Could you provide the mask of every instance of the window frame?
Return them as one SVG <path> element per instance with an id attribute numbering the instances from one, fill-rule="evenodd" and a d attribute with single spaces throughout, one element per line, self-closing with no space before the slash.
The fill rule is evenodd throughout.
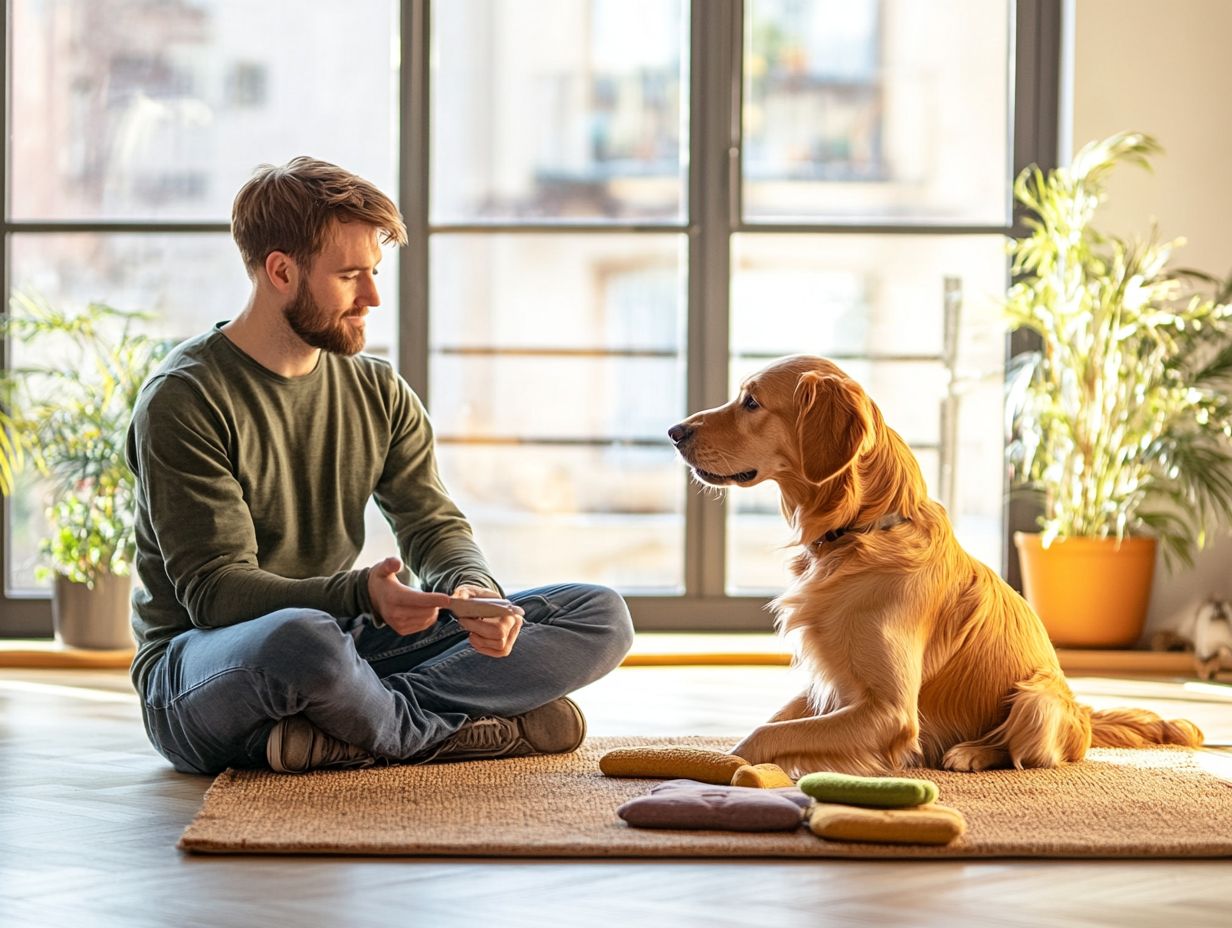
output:
<path id="1" fill-rule="evenodd" d="M 692 0 L 689 4 L 689 138 L 688 215 L 683 221 L 658 223 L 564 222 L 431 224 L 429 213 L 431 0 L 399 0 L 399 96 L 398 199 L 408 229 L 408 244 L 400 253 L 397 363 L 402 374 L 429 407 L 429 238 L 439 232 L 489 232 L 505 234 L 676 233 L 688 236 L 686 396 L 688 411 L 719 405 L 728 399 L 731 237 L 737 234 L 878 235 L 1025 234 L 1017 208 L 1010 225 L 875 224 L 745 222 L 741 214 L 741 124 L 744 1 L 740 0 Z M 726 508 L 723 498 L 689 490 L 685 505 L 684 593 L 677 595 L 631 595 L 627 597 L 639 630 L 765 630 L 767 597 L 726 595 Z M 1057 165 L 1060 136 L 1063 5 L 1067 0 L 1011 0 L 1011 177 L 1033 162 L 1046 170 Z M 0 71 L 4 76 L 3 121 L 5 143 L 0 148 L 0 293 L 9 294 L 12 235 L 47 233 L 229 233 L 228 222 L 15 221 L 9 216 L 11 108 L 12 3 L 5 2 Z M 14 594 L 8 590 L 9 500 L 4 498 L 0 536 L 0 637 L 50 637 L 52 625 L 49 594 Z M 1018 569 L 1009 540 L 1015 530 L 1031 529 L 1036 515 L 1030 504 L 1006 500 L 1002 573 L 1017 586 Z M 1007 358 L 1029 348 L 1030 340 L 1018 333 L 1007 338 Z M 7 339 L 0 339 L 0 369 L 8 363 Z"/>

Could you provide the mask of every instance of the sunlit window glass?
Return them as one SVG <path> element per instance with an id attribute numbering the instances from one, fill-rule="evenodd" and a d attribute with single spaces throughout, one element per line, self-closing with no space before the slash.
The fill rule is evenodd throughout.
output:
<path id="1" fill-rule="evenodd" d="M 682 0 L 453 0 L 433 4 L 432 97 L 432 219 L 439 223 L 537 218 L 570 219 L 677 219 L 684 216 L 688 135 L 682 120 L 688 90 L 687 3 Z"/>
<path id="2" fill-rule="evenodd" d="M 747 220 L 1003 223 L 1009 211 L 1009 45 L 1011 4 L 989 0 L 746 0 L 743 124 L 743 209 Z"/>
<path id="3" fill-rule="evenodd" d="M 683 580 L 684 474 L 664 433 L 684 412 L 684 244 L 680 235 L 521 235 L 434 235 L 432 250 L 431 400 L 444 479 L 471 521 L 502 582 L 518 587 L 558 581 L 562 576 L 612 584 L 626 590 L 681 591 Z"/>
<path id="4" fill-rule="evenodd" d="M 233 195 L 258 163 L 281 163 L 303 153 L 338 163 L 391 191 L 396 178 L 396 73 L 391 38 L 399 33 L 397 0 L 356 0 L 303 3 L 296 0 L 181 0 L 177 2 L 135 2 L 131 0 L 12 0 L 10 62 L 12 76 L 11 213 L 17 219 L 228 219 Z"/>

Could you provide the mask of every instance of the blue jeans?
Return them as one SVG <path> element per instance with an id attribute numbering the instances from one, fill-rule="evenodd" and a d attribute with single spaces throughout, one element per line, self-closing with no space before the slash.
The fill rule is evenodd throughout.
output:
<path id="1" fill-rule="evenodd" d="M 618 665 L 631 646 L 633 634 L 628 608 L 618 593 L 601 586 L 570 584 L 532 589 L 509 597 L 525 610 L 523 626 L 510 654 L 502 659 L 481 655 L 469 645 L 465 632 L 447 612 L 430 630 L 404 637 L 364 616 L 344 620 L 312 609 L 287 609 L 221 629 L 192 629 L 174 637 L 148 677 L 142 705 L 145 724 L 151 743 L 181 772 L 214 773 L 226 768 L 264 766 L 266 737 L 279 718 L 301 713 L 326 733 L 383 757 L 409 761 L 448 738 L 470 719 L 490 715 L 510 717 L 533 709 L 604 676 Z"/>

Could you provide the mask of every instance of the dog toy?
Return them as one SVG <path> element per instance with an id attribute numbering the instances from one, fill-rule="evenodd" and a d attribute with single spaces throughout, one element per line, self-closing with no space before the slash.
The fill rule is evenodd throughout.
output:
<path id="1" fill-rule="evenodd" d="M 966 831 L 966 822 L 961 812 L 954 808 L 938 804 L 924 805 L 909 809 L 873 809 L 816 802 L 808 814 L 809 829 L 817 836 L 832 840 L 861 842 L 941 845 L 948 844 Z"/>
<path id="2" fill-rule="evenodd" d="M 938 798 L 938 789 L 935 783 L 927 780 L 884 777 L 863 777 L 832 772 L 818 772 L 805 775 L 797 781 L 797 786 L 804 792 L 820 802 L 891 808 L 913 807 L 933 802 Z"/>
<path id="3" fill-rule="evenodd" d="M 738 768 L 749 765 L 747 761 L 737 756 L 713 750 L 671 746 L 616 748 L 604 754 L 600 761 L 600 769 L 604 775 L 615 777 L 684 778 L 710 784 L 729 785 Z"/>
<path id="4" fill-rule="evenodd" d="M 774 790 L 705 784 L 684 778 L 658 784 L 647 794 L 627 801 L 617 809 L 617 814 L 631 827 L 650 828 L 746 831 L 789 831 L 798 828 L 811 801 L 797 790 Z"/>
<path id="5" fill-rule="evenodd" d="M 764 764 L 740 766 L 735 772 L 731 780 L 731 786 L 752 787 L 767 789 L 795 786 L 795 781 L 776 765 L 768 763 Z"/>

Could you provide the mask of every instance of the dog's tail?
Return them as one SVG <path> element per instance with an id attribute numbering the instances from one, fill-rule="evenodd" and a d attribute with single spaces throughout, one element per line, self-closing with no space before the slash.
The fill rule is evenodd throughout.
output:
<path id="1" fill-rule="evenodd" d="M 1166 720 L 1152 712 L 1140 709 L 1111 709 L 1091 712 L 1092 747 L 1113 747 L 1140 748 L 1156 745 L 1179 745 L 1189 747 L 1199 747 L 1204 741 L 1203 732 L 1193 723 L 1185 719 Z"/>

